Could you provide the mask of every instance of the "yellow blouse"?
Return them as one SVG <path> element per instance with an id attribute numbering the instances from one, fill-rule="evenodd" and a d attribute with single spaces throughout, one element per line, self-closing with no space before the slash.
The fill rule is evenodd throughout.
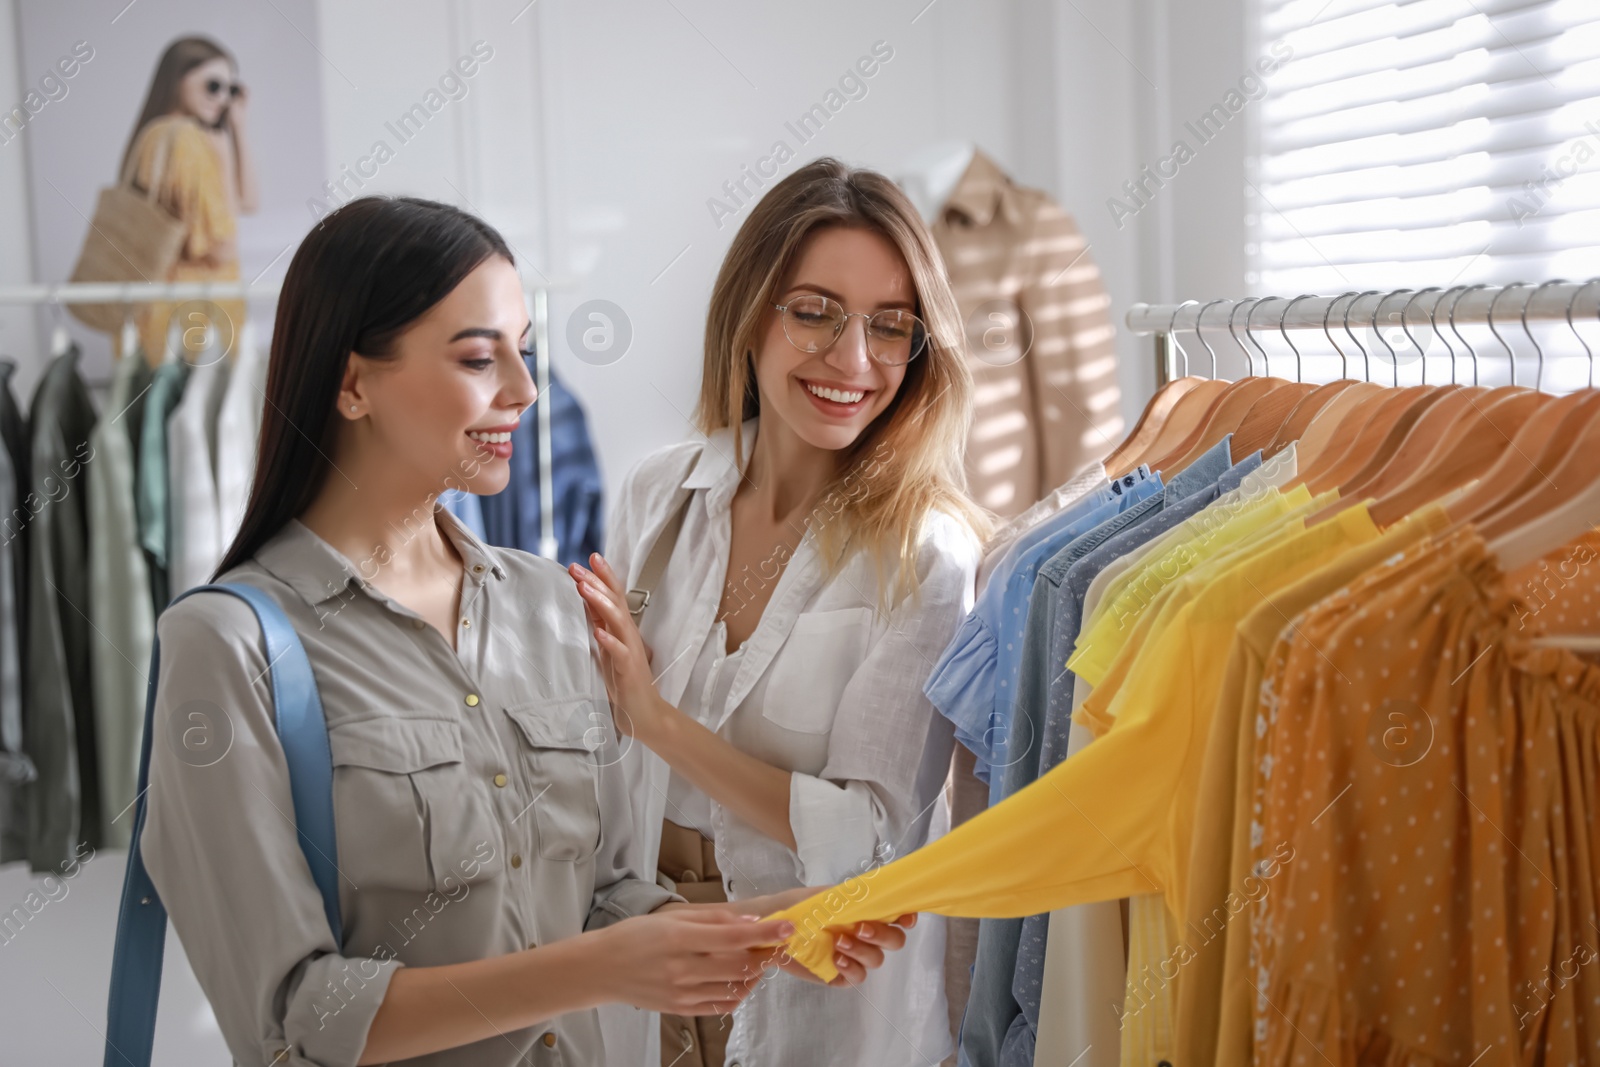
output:
<path id="1" fill-rule="evenodd" d="M 1322 563 L 1333 550 L 1377 535 L 1363 509 L 1356 508 L 1250 558 L 1183 605 L 1147 645 L 1148 667 L 1129 674 L 1107 734 L 1007 800 L 977 815 L 936 842 L 779 913 L 797 926 L 787 945 L 789 953 L 822 978 L 834 976 L 831 927 L 924 911 L 972 917 L 1020 917 L 1074 904 L 1158 892 L 1181 914 L 1189 837 L 1188 816 L 1198 784 L 1200 758 L 1214 702 L 1182 696 L 1211 691 L 1235 623 L 1261 598 L 1250 586 L 1295 577 Z"/>
<path id="2" fill-rule="evenodd" d="M 197 119 L 183 115 L 167 115 L 150 121 L 140 132 L 133 148 L 133 178 L 141 189 L 153 189 L 157 202 L 186 224 L 187 233 L 180 255 L 166 279 L 172 281 L 239 281 L 237 255 L 220 247 L 236 234 L 236 218 L 227 186 L 227 172 L 210 138 Z M 167 349 L 169 322 L 175 311 L 194 301 L 161 302 L 142 305 L 136 317 L 145 352 L 156 363 Z M 227 321 L 218 327 L 235 333 L 245 319 L 245 303 L 240 300 L 214 300 L 215 308 L 183 308 L 210 317 L 225 316 Z M 184 313 L 179 330 L 198 324 L 202 321 Z M 167 155 L 163 163 L 160 159 L 164 144 Z M 159 161 L 160 180 L 156 181 Z"/>

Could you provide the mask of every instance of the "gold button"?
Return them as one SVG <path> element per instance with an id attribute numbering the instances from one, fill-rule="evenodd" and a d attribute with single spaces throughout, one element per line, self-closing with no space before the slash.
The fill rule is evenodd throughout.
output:
<path id="1" fill-rule="evenodd" d="M 679 882 L 690 883 L 698 882 L 699 878 L 698 873 L 687 869 L 683 871 L 678 880 Z"/>
<path id="2" fill-rule="evenodd" d="M 508 781 L 507 776 L 503 773 L 497 773 L 493 779 L 494 785 L 497 787 L 505 787 Z"/>
<path id="3" fill-rule="evenodd" d="M 531 950 L 537 949 L 537 943 L 534 941 L 530 941 L 528 945 L 528 949 Z"/>
<path id="4" fill-rule="evenodd" d="M 413 620 L 413 627 L 419 630 L 422 629 L 426 625 L 425 620 L 418 618 Z"/>
<path id="5" fill-rule="evenodd" d="M 511 861 L 511 866 L 514 868 L 519 868 L 522 864 L 522 857 L 518 854 L 513 854 Z"/>
<path id="6" fill-rule="evenodd" d="M 482 573 L 486 567 L 480 563 L 478 564 L 474 564 L 472 569 L 474 573 Z M 554 1039 L 553 1035 L 548 1035 L 550 1039 L 547 1043 L 553 1043 Z"/>
<path id="7" fill-rule="evenodd" d="M 461 621 L 461 625 L 464 627 L 471 627 L 470 619 L 464 617 Z"/>
<path id="8" fill-rule="evenodd" d="M 544 1044 L 548 1047 L 553 1047 L 556 1043 L 557 1039 L 555 1034 L 552 1032 L 548 1032 L 544 1034 L 542 1039 Z"/>
<path id="9" fill-rule="evenodd" d="M 476 694 L 470 693 L 466 695 L 465 700 L 466 705 L 470 707 L 474 707 L 478 705 L 479 699 Z"/>

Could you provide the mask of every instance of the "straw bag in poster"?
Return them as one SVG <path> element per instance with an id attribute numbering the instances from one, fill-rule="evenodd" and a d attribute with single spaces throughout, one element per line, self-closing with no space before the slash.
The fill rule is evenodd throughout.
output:
<path id="1" fill-rule="evenodd" d="M 715 859 L 713 842 L 695 829 L 664 819 L 657 868 L 658 881 L 695 903 L 723 902 L 727 899 Z M 722 1067 L 731 1028 L 731 1017 L 706 1016 L 698 1017 L 663 1013 L 660 1017 L 661 1061 L 663 1067 Z M 639 623 L 676 543 L 692 494 L 681 489 L 673 502 L 668 519 L 642 564 L 640 576 L 626 594 L 630 613 Z"/>
<path id="2" fill-rule="evenodd" d="M 188 226 L 155 201 L 165 172 L 171 148 L 169 136 L 158 146 L 150 188 L 142 193 L 133 183 L 132 169 L 139 154 L 132 152 L 118 184 L 101 188 L 93 219 L 70 280 L 74 282 L 118 283 L 165 282 L 180 253 Z M 125 305 L 72 303 L 67 306 L 73 315 L 89 327 L 108 333 L 116 331 L 124 319 Z"/>

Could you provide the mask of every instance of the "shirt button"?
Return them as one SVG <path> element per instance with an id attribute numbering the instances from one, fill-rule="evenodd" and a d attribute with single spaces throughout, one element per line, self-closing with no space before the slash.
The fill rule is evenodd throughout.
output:
<path id="1" fill-rule="evenodd" d="M 511 858 L 511 866 L 514 868 L 519 868 L 522 864 L 522 857 L 518 854 L 514 854 Z"/>
<path id="2" fill-rule="evenodd" d="M 481 573 L 485 570 L 485 566 L 480 563 L 473 565 L 472 569 L 474 573 Z M 554 1035 L 552 1034 L 548 1035 L 549 1039 L 546 1044 L 554 1044 Z"/>
<path id="3" fill-rule="evenodd" d="M 505 787 L 508 781 L 507 776 L 503 773 L 497 773 L 493 778 L 493 782 L 496 787 Z"/>
<path id="4" fill-rule="evenodd" d="M 548 1032 L 543 1035 L 542 1042 L 548 1047 L 553 1047 L 557 1041 L 556 1035 L 552 1032 Z"/>
<path id="5" fill-rule="evenodd" d="M 419 630 L 425 627 L 425 620 L 418 618 L 417 619 L 413 619 L 412 624 L 414 628 Z"/>
<path id="6" fill-rule="evenodd" d="M 530 941 L 527 946 L 530 951 L 538 948 L 536 941 Z"/>
<path id="7" fill-rule="evenodd" d="M 464 617 L 461 621 L 461 625 L 464 627 L 471 627 L 470 619 Z"/>
<path id="8" fill-rule="evenodd" d="M 473 693 L 468 693 L 465 698 L 465 704 L 470 707 L 476 707 L 479 703 L 479 697 Z"/>

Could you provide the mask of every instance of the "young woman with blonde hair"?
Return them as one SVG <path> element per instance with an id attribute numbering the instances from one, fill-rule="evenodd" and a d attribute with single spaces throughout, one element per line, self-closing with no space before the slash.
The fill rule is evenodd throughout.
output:
<path id="1" fill-rule="evenodd" d="M 989 519 L 965 495 L 962 454 L 972 404 L 958 312 L 933 240 L 910 202 L 888 178 L 823 158 L 795 171 L 756 204 L 733 240 L 714 287 L 707 319 L 697 427 L 705 436 L 646 457 L 628 477 L 613 512 L 608 556 L 569 568 L 590 608 L 618 726 L 649 752 L 628 763 L 637 825 L 645 835 L 634 861 L 701 899 L 749 897 L 849 879 L 915 848 L 926 838 L 951 754 L 952 733 L 921 693 L 923 681 L 972 602 L 973 578 Z M 909 932 L 907 946 L 847 997 L 779 972 L 760 984 L 730 1020 L 664 1021 L 662 1063 L 874 1064 L 937 1064 L 951 1045 L 942 987 L 943 926 L 935 919 Z"/>

